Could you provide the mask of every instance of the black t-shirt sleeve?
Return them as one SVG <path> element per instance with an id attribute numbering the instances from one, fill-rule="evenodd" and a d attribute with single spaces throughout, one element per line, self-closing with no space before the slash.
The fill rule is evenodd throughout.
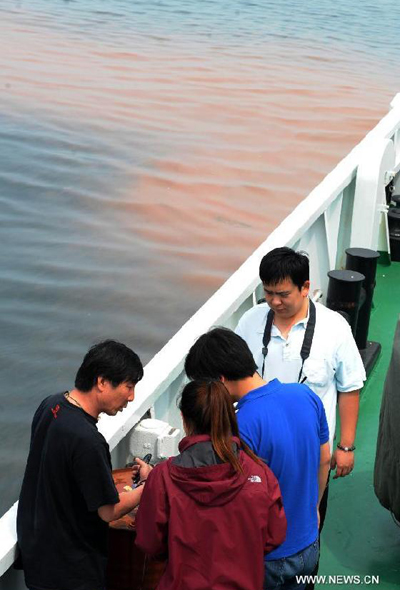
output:
<path id="1" fill-rule="evenodd" d="M 105 445 L 97 443 L 76 455 L 73 462 L 73 470 L 78 487 L 83 496 L 89 511 L 97 511 L 100 506 L 118 503 L 119 497 L 112 476 L 109 453 Z"/>
<path id="2" fill-rule="evenodd" d="M 42 418 L 43 413 L 46 407 L 51 396 L 49 396 L 43 400 L 37 409 L 32 420 L 31 431 L 30 448 L 32 448 L 32 445 L 33 439 L 37 430 L 38 425 L 40 422 Z M 47 429 L 47 424 L 46 427 Z"/>

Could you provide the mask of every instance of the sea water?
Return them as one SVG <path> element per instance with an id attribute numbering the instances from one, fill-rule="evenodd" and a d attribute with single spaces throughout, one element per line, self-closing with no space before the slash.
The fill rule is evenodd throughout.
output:
<path id="1" fill-rule="evenodd" d="M 32 414 L 43 397 L 72 387 L 77 367 L 89 346 L 100 339 L 114 337 L 135 348 L 145 363 L 266 237 L 269 233 L 388 110 L 391 98 L 400 90 L 398 50 L 398 4 L 396 0 L 246 0 L 0 0 L 0 204 L 1 259 L 0 514 L 17 499 L 26 459 Z"/>

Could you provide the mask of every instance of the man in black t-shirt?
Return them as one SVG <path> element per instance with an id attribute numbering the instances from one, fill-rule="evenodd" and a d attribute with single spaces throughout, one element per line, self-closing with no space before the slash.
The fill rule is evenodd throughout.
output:
<path id="1" fill-rule="evenodd" d="M 139 358 L 131 349 L 118 342 L 108 340 L 91 347 L 77 373 L 74 390 L 48 397 L 41 403 L 33 418 L 30 449 L 19 502 L 17 521 L 18 540 L 27 587 L 31 590 L 104 590 L 105 584 L 108 522 L 119 518 L 134 508 L 140 501 L 143 485 L 130 492 L 119 495 L 113 481 L 108 443 L 95 427 L 100 412 L 113 416 L 134 399 L 135 384 L 143 377 L 143 368 Z M 141 481 L 145 481 L 150 467 L 139 460 Z"/>

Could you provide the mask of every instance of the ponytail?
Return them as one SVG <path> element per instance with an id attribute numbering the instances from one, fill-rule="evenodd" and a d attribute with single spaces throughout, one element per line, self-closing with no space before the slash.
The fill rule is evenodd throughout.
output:
<path id="1" fill-rule="evenodd" d="M 186 385 L 182 393 L 179 406 L 186 423 L 193 428 L 195 434 L 209 434 L 213 447 L 218 457 L 224 462 L 229 462 L 236 472 L 244 472 L 239 459 L 232 449 L 232 437 L 239 438 L 243 451 L 255 461 L 261 463 L 258 458 L 240 438 L 236 417 L 231 397 L 227 389 L 221 381 L 192 381 Z"/>
<path id="2" fill-rule="evenodd" d="M 222 382 L 216 381 L 212 381 L 207 384 L 209 394 L 208 397 L 210 410 L 211 426 L 210 432 L 211 440 L 214 449 L 219 458 L 224 462 L 229 462 L 237 473 L 243 471 L 238 457 L 232 449 L 232 423 L 236 421 L 232 401 L 228 392 Z"/>

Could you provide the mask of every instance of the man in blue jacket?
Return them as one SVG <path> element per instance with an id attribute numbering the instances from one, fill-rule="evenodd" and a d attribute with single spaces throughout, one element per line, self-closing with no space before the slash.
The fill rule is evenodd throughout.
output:
<path id="1" fill-rule="evenodd" d="M 280 486 L 287 520 L 286 542 L 266 556 L 265 590 L 276 588 L 305 588 L 306 584 L 295 577 L 311 574 L 318 560 L 319 553 L 318 532 L 318 506 L 325 488 L 330 463 L 329 432 L 323 405 L 319 397 L 303 384 L 285 384 L 275 379 L 267 383 L 257 372 L 257 367 L 245 340 L 230 330 L 217 327 L 199 338 L 189 351 L 185 363 L 185 369 L 189 379 L 220 379 L 225 385 L 237 406 L 237 413 L 240 435 L 255 453 L 267 463 L 277 478 Z"/>

